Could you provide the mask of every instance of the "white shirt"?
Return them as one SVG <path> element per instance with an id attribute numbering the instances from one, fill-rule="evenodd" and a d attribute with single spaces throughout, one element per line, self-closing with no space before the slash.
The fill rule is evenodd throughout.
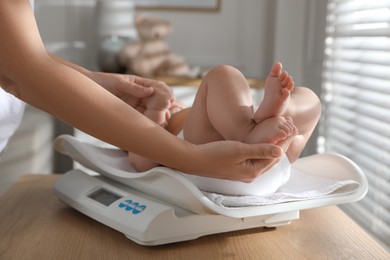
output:
<path id="1" fill-rule="evenodd" d="M 19 125 L 22 119 L 25 106 L 24 102 L 16 98 L 12 95 L 6 92 L 0 87 L 0 155 L 4 150 L 10 139 L 15 132 Z M 34 6 L 34 0 L 30 0 L 32 7 Z"/>
<path id="2" fill-rule="evenodd" d="M 2 89 L 0 89 L 0 155 L 6 146 L 9 140 L 12 136 L 18 127 L 20 123 L 22 118 L 25 105 L 24 102 L 16 98 L 12 95 L 6 92 Z"/>

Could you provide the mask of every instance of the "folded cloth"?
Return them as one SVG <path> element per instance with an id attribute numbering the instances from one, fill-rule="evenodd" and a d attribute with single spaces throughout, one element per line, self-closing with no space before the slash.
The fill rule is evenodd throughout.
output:
<path id="1" fill-rule="evenodd" d="M 346 194 L 351 193 L 357 189 L 360 184 L 353 180 L 339 180 L 310 175 L 294 169 L 292 169 L 290 179 L 281 187 L 275 192 L 267 195 L 259 196 L 230 196 L 202 191 L 207 198 L 216 204 L 223 207 L 231 208 L 269 205 L 295 201 L 315 199 L 332 196 L 332 192 L 335 195 Z"/>

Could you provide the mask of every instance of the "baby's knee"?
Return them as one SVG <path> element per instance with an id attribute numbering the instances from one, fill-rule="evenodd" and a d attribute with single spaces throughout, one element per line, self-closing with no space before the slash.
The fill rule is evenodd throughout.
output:
<path id="1" fill-rule="evenodd" d="M 321 112 L 321 107 L 322 107 L 320 98 L 318 96 L 314 91 L 309 88 L 305 87 L 295 87 L 292 93 L 292 95 L 299 95 L 303 97 L 302 100 L 305 100 L 306 104 L 308 104 L 320 112 Z"/>
<path id="2" fill-rule="evenodd" d="M 321 101 L 317 94 L 312 90 L 308 88 L 303 88 L 306 90 L 308 99 L 312 102 L 313 112 L 317 114 L 318 116 L 321 112 L 322 108 Z"/>
<path id="3" fill-rule="evenodd" d="M 206 77 L 213 78 L 218 78 L 225 77 L 233 75 L 242 75 L 242 73 L 236 68 L 232 66 L 228 65 L 219 65 L 210 70 L 207 74 Z"/>
<path id="4" fill-rule="evenodd" d="M 228 89 L 226 88 L 240 89 L 240 91 L 248 91 L 249 87 L 245 78 L 241 72 L 236 68 L 229 65 L 222 65 L 215 67 L 208 72 L 204 78 L 202 82 L 203 87 L 217 91 L 222 91 Z"/>

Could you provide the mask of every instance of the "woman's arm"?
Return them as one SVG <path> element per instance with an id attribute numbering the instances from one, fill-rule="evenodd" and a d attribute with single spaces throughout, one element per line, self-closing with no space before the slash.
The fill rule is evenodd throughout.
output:
<path id="1" fill-rule="evenodd" d="M 52 54 L 49 54 L 50 58 L 58 62 L 76 70 L 91 79 L 122 100 L 142 113 L 145 113 L 149 104 L 158 100 L 162 107 L 169 107 L 174 99 L 173 91 L 163 82 L 145 78 L 134 75 L 101 72 L 91 71 L 83 67 L 62 59 Z"/>
<path id="2" fill-rule="evenodd" d="M 167 122 L 167 127 L 166 125 L 165 130 L 172 134 L 176 136 L 183 130 L 184 124 L 189 114 L 191 108 L 184 108 L 186 109 L 181 109 L 180 111 L 173 113 Z M 152 168 L 159 166 L 160 164 L 156 162 L 145 157 L 140 156 L 137 154 L 130 152 L 128 152 L 128 159 L 129 161 L 135 169 L 136 170 L 140 172 L 146 171 Z"/>
<path id="3" fill-rule="evenodd" d="M 169 133 L 118 98 L 78 71 L 51 58 L 47 53 L 39 34 L 33 13 L 29 4 L 28 0 L 13 0 L 11 1 L 0 1 L 0 84 L 3 88 L 26 102 L 55 116 L 89 134 L 123 149 L 133 152 L 170 167 L 194 174 L 247 181 L 253 179 L 278 158 L 282 152 L 280 148 L 272 145 L 248 145 L 236 142 L 218 142 L 197 146 L 179 139 Z"/>

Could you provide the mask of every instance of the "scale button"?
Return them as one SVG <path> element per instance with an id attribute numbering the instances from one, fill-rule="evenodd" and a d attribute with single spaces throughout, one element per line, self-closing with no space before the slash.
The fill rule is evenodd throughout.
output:
<path id="1" fill-rule="evenodd" d="M 133 202 L 135 201 L 131 200 L 128 199 L 123 202 L 122 201 L 119 205 L 120 208 L 124 208 L 126 211 L 130 211 L 133 214 L 138 214 L 145 210 L 146 209 L 146 205 L 139 204 L 138 202 Z"/>
<path id="2" fill-rule="evenodd" d="M 133 211 L 133 214 L 138 214 L 146 209 L 146 205 L 138 205 L 133 209 L 132 213 Z"/>

